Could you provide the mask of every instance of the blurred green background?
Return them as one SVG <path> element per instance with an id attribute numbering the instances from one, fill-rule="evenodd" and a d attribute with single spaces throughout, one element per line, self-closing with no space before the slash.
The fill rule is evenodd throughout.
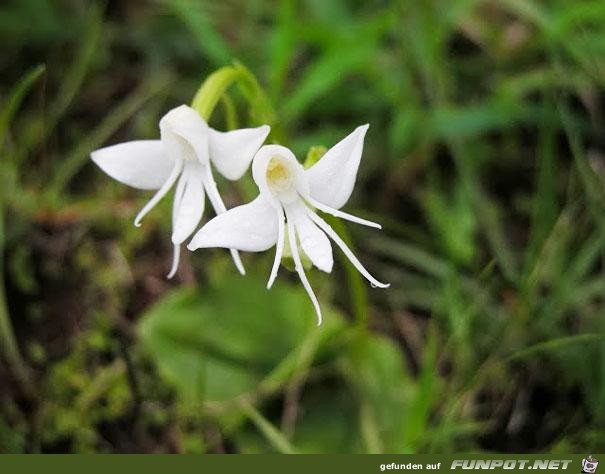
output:
<path id="1" fill-rule="evenodd" d="M 596 452 L 605 450 L 605 3 L 601 0 L 300 0 L 152 1 L 13 0 L 0 5 L 0 268 L 0 452 L 354 453 L 507 452 Z M 150 195 L 113 182 L 88 160 L 94 148 L 134 139 L 158 137 L 158 119 L 173 106 L 189 102 L 207 74 L 236 60 L 250 68 L 264 92 L 231 87 L 210 121 L 215 127 L 273 125 L 271 140 L 291 147 L 302 161 L 311 145 L 331 146 L 360 124 L 371 123 L 355 193 L 344 210 L 383 223 L 383 232 L 346 223 L 339 229 L 378 279 L 393 283 L 388 290 L 372 289 L 339 257 L 332 274 L 308 272 L 326 314 L 321 328 L 296 275 L 282 268 L 273 291 L 264 290 L 274 254 L 243 254 L 250 276 L 240 278 L 224 250 L 208 250 L 186 255 L 175 280 L 164 279 L 170 265 L 170 198 L 152 212 L 138 230 L 131 221 Z M 218 182 L 228 207 L 245 202 L 257 192 L 249 176 L 238 184 Z"/>

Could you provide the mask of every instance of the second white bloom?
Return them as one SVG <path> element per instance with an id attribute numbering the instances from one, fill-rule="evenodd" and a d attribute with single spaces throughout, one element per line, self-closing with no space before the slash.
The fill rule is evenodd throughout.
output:
<path id="1" fill-rule="evenodd" d="M 376 280 L 363 266 L 340 237 L 315 211 L 319 210 L 353 222 L 377 228 L 381 225 L 351 215 L 338 210 L 348 201 L 353 189 L 362 153 L 364 137 L 369 126 L 365 125 L 359 127 L 330 150 L 314 165 L 306 171 L 288 148 L 277 145 L 267 145 L 260 148 L 254 157 L 252 167 L 253 177 L 260 190 L 259 196 L 251 203 L 234 208 L 208 222 L 193 238 L 188 246 L 190 250 L 212 247 L 221 247 L 255 252 L 264 251 L 276 245 L 276 255 L 267 286 L 271 287 L 277 275 L 287 237 L 298 275 L 315 308 L 319 323 L 321 323 L 321 309 L 304 271 L 298 246 L 318 269 L 331 273 L 333 262 L 332 250 L 329 238 L 333 240 L 360 273 L 375 286 L 383 288 L 389 286 Z"/>

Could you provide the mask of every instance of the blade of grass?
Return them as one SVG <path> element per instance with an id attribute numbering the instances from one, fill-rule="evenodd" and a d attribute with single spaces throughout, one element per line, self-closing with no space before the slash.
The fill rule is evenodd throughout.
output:
<path id="1" fill-rule="evenodd" d="M 204 5 L 191 0 L 164 0 L 163 2 L 174 14 L 178 18 L 184 23 L 193 35 L 200 51 L 204 56 L 208 58 L 216 65 L 224 64 L 229 62 L 232 56 L 229 47 L 211 20 L 211 17 L 203 10 L 209 5 L 213 5 L 210 1 Z"/>
<path id="2" fill-rule="evenodd" d="M 583 344 L 589 342 L 598 342 L 605 339 L 605 335 L 596 333 L 586 333 L 588 334 L 583 334 L 559 338 L 539 343 L 515 352 L 508 357 L 509 360 L 515 360 L 524 359 L 533 356 L 542 352 L 548 352 L 557 350 L 575 344 Z"/>
<path id="3" fill-rule="evenodd" d="M 14 333 L 6 300 L 4 274 L 4 259 L 3 261 L 5 239 L 4 216 L 5 197 L 4 192 L 0 191 L 0 342 L 0 346 L 3 350 L 4 356 L 14 374 L 26 392 L 31 395 L 34 391 L 29 376 L 29 371 L 20 354 Z M 6 159 L 4 155 L 4 138 L 11 122 L 23 99 L 34 83 L 44 73 L 44 66 L 38 66 L 23 77 L 13 88 L 0 113 L 0 151 L 2 151 L 2 160 Z"/>
<path id="4" fill-rule="evenodd" d="M 10 95 L 4 103 L 0 112 L 0 148 L 4 144 L 4 140 L 10 123 L 14 115 L 18 109 L 25 96 L 30 89 L 46 70 L 45 65 L 38 65 L 32 69 L 14 86 Z"/>
<path id="5" fill-rule="evenodd" d="M 85 35 L 69 67 L 62 76 L 59 90 L 55 98 L 50 105 L 46 118 L 41 112 L 31 127 L 31 129 L 24 138 L 16 162 L 20 163 L 29 151 L 45 141 L 50 135 L 72 103 L 84 80 L 92 64 L 99 47 L 99 41 L 101 37 L 103 23 L 102 19 L 103 11 L 100 7 L 93 8 L 85 28 Z"/>
<path id="6" fill-rule="evenodd" d="M 152 78 L 145 82 L 123 101 L 115 107 L 111 113 L 84 139 L 78 143 L 67 155 L 65 159 L 59 166 L 45 196 L 54 203 L 73 177 L 87 162 L 90 152 L 103 145 L 122 124 L 127 120 L 149 100 L 164 89 L 171 81 L 171 75 L 163 74 Z"/>
<path id="7" fill-rule="evenodd" d="M 6 301 L 4 274 L 4 267 L 2 255 L 3 253 L 4 228 L 4 219 L 3 212 L 0 212 L 0 346 L 10 369 L 17 379 L 25 392 L 29 395 L 33 394 L 33 387 L 29 375 L 29 370 L 21 356 L 14 333 L 10 318 L 9 310 Z M 0 211 L 2 204 L 0 202 Z"/>

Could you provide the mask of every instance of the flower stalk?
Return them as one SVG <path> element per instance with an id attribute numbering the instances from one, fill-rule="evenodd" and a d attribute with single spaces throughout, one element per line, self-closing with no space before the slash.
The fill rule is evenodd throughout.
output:
<path id="1" fill-rule="evenodd" d="M 241 71 L 232 66 L 226 66 L 214 72 L 205 80 L 196 93 L 192 101 L 191 107 L 199 113 L 204 120 L 208 121 L 219 101 L 229 87 L 241 77 Z"/>

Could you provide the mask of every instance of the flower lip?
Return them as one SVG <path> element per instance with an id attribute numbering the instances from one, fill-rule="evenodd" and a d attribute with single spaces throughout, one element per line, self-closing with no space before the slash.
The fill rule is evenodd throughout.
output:
<path id="1" fill-rule="evenodd" d="M 253 177 L 260 190 L 274 206 L 290 203 L 302 196 L 308 196 L 308 183 L 302 166 L 289 149 L 279 145 L 266 145 L 261 147 L 255 156 L 252 165 Z"/>
<path id="2" fill-rule="evenodd" d="M 279 193 L 288 191 L 294 185 L 294 176 L 290 169 L 289 163 L 280 156 L 276 155 L 269 160 L 267 167 L 266 176 L 267 184 L 274 193 Z"/>

